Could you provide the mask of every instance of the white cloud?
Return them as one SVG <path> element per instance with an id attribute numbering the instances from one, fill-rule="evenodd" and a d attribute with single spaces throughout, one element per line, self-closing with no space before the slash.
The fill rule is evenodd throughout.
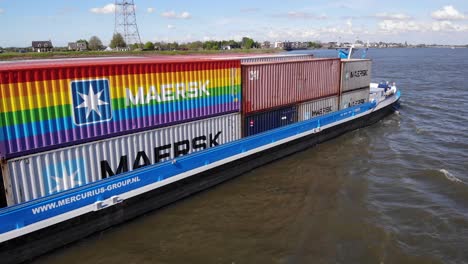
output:
<path id="1" fill-rule="evenodd" d="M 442 9 L 432 12 L 432 18 L 439 20 L 459 20 L 468 19 L 468 16 L 465 15 L 454 8 L 453 6 L 450 5 L 442 7 Z"/>
<path id="2" fill-rule="evenodd" d="M 107 14 L 114 13 L 116 8 L 114 4 L 110 3 L 112 4 L 108 4 L 103 7 L 99 7 L 93 8 L 90 9 L 90 12 L 98 14 Z"/>
<path id="3" fill-rule="evenodd" d="M 291 11 L 292 12 L 288 12 L 288 17 L 292 18 L 296 18 L 313 19 L 325 19 L 327 18 L 326 15 L 319 15 L 319 16 L 314 14 L 305 12 L 301 12 Z"/>
<path id="4" fill-rule="evenodd" d="M 0 14 L 4 13 L 4 10 L 0 8 Z"/>
<path id="5" fill-rule="evenodd" d="M 374 16 L 377 18 L 387 20 L 409 20 L 411 17 L 405 14 L 401 13 L 395 13 L 393 14 L 384 12 L 382 13 L 378 13 Z"/>
<path id="6" fill-rule="evenodd" d="M 347 26 L 339 25 L 330 26 L 315 28 L 290 28 L 286 27 L 274 28 L 266 28 L 261 32 L 253 35 L 258 36 L 266 40 L 280 41 L 287 40 L 299 40 L 303 41 L 318 40 L 323 40 L 327 39 L 334 40 L 338 40 L 339 37 L 360 35 L 368 32 L 360 28 L 354 28 L 350 31 L 350 26 L 352 26 L 352 21 L 346 21 Z"/>
<path id="7" fill-rule="evenodd" d="M 463 32 L 468 31 L 468 25 L 462 25 L 454 24 L 453 22 L 449 21 L 438 21 L 432 23 L 432 28 L 431 26 L 432 31 L 439 32 L 441 31 L 446 32 Z"/>
<path id="8" fill-rule="evenodd" d="M 151 7 L 149 7 L 148 9 L 147 7 L 147 12 L 150 13 L 154 13 L 155 9 Z"/>
<path id="9" fill-rule="evenodd" d="M 183 19 L 187 19 L 191 18 L 191 16 L 189 12 L 184 12 L 178 17 Z"/>
<path id="10" fill-rule="evenodd" d="M 378 24 L 378 27 L 380 31 L 387 33 L 391 33 L 395 34 L 404 32 L 415 31 L 424 31 L 425 27 L 421 24 L 417 23 L 413 21 L 400 21 L 388 20 L 384 20 Z"/>
<path id="11" fill-rule="evenodd" d="M 313 14 L 313 13 L 298 11 L 290 11 L 286 13 L 273 15 L 275 17 L 284 18 L 303 19 L 316 19 L 320 20 L 327 19 L 327 17 L 325 14 L 319 15 Z"/>
<path id="12" fill-rule="evenodd" d="M 174 11 L 166 11 L 168 12 L 164 12 L 160 15 L 163 17 L 173 19 L 189 19 L 191 18 L 191 14 L 190 13 L 185 11 L 179 14 L 178 14 Z"/>
<path id="13" fill-rule="evenodd" d="M 173 11 L 166 11 L 168 12 L 164 12 L 160 15 L 163 17 L 168 18 L 176 18 L 177 16 L 177 14 Z"/>
<path id="14" fill-rule="evenodd" d="M 167 28 L 170 29 L 175 29 L 175 26 L 173 25 L 167 25 Z"/>

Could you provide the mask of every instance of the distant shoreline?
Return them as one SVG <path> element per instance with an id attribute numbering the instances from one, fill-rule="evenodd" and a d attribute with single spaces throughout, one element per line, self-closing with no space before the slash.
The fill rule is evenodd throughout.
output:
<path id="1" fill-rule="evenodd" d="M 67 51 L 45 52 L 41 53 L 31 52 L 22 53 L 18 52 L 12 52 L 0 53 L 0 61 L 31 60 L 40 59 L 79 58 L 102 57 L 118 57 L 133 56 L 137 57 L 164 56 L 191 55 L 211 55 L 234 54 L 244 55 L 247 54 L 274 54 L 288 51 L 281 49 L 234 49 L 232 50 L 186 50 L 164 51 L 83 51 Z M 382 48 L 370 47 L 370 49 L 397 49 L 401 48 L 416 49 L 438 48 L 453 49 L 459 49 L 468 48 L 464 46 L 426 46 L 424 47 L 410 46 L 408 47 L 390 47 Z M 309 50 L 321 50 L 340 49 L 345 47 L 328 47 L 330 48 L 291 50 L 294 52 Z"/>
<path id="2" fill-rule="evenodd" d="M 271 53 L 271 54 L 283 52 L 285 50 L 273 49 L 236 49 L 234 50 L 203 50 L 197 51 L 193 50 L 183 51 L 175 50 L 177 51 L 70 51 L 44 52 L 40 53 L 32 52 L 21 53 L 17 52 L 12 52 L 0 53 L 0 61 L 6 61 L 23 60 L 36 59 L 75 58 L 98 57 L 108 57 L 131 56 L 155 56 L 162 55 L 166 56 L 187 55 L 209 55 L 220 54 L 218 55 L 227 54 L 262 54 Z"/>

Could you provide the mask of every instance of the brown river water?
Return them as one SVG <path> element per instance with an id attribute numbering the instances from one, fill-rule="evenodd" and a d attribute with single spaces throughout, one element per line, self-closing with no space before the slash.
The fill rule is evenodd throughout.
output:
<path id="1" fill-rule="evenodd" d="M 372 126 L 361 129 L 257 169 L 218 186 L 95 235 L 36 259 L 35 263 L 304 263 L 468 263 L 468 49 L 370 49 L 367 56 L 373 59 L 373 75 L 375 82 L 383 79 L 394 80 L 402 91 L 401 110 Z M 336 51 L 312 51 L 318 56 L 336 56 Z"/>

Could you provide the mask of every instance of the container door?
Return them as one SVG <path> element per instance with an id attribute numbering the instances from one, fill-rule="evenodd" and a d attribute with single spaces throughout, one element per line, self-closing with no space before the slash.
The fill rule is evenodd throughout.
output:
<path id="1" fill-rule="evenodd" d="M 295 123 L 297 120 L 297 108 L 295 107 L 291 107 L 285 109 L 280 112 L 281 113 L 279 117 L 279 126 L 277 127 L 280 127 Z"/>
<path id="2" fill-rule="evenodd" d="M 6 195 L 4 186 L 3 177 L 2 171 L 0 169 L 0 208 L 6 207 L 7 205 L 6 199 Z"/>

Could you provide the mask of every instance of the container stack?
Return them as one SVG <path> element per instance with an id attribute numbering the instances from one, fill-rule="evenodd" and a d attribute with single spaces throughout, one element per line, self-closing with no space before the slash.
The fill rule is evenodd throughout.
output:
<path id="1" fill-rule="evenodd" d="M 213 58 L 182 58 L 175 60 L 165 60 L 149 58 L 131 59 L 58 60 L 54 62 L 14 63 L 0 65 L 0 144 L 1 172 L 8 205 L 14 205 L 94 182 L 123 173 L 237 140 L 297 122 L 306 120 L 369 101 L 371 61 L 365 60 L 316 59 L 308 55 Z"/>
<path id="2" fill-rule="evenodd" d="M 242 87 L 243 103 L 242 110 L 244 121 L 243 135 L 248 136 L 290 124 L 298 121 L 302 121 L 310 118 L 336 110 L 340 89 L 340 59 L 310 59 L 308 60 L 299 60 L 272 62 L 250 63 L 242 63 Z M 314 114 L 306 114 L 307 110 Z M 298 117 L 298 109 L 300 114 Z"/>
<path id="3" fill-rule="evenodd" d="M 2 174 L 7 196 L 8 205 L 20 203 L 100 180 L 121 173 L 197 151 L 240 139 L 241 135 L 240 114 L 241 100 L 240 61 L 232 60 L 164 61 L 132 60 L 124 62 L 97 60 L 93 62 L 66 61 L 61 63 L 38 63 L 31 65 L 17 65 L 0 68 L 1 110 L 1 142 Z"/>
<path id="4" fill-rule="evenodd" d="M 363 59 L 342 59 L 341 80 L 341 88 L 340 109 L 345 109 L 345 108 L 365 103 L 369 101 L 370 88 L 371 76 L 371 60 Z"/>

